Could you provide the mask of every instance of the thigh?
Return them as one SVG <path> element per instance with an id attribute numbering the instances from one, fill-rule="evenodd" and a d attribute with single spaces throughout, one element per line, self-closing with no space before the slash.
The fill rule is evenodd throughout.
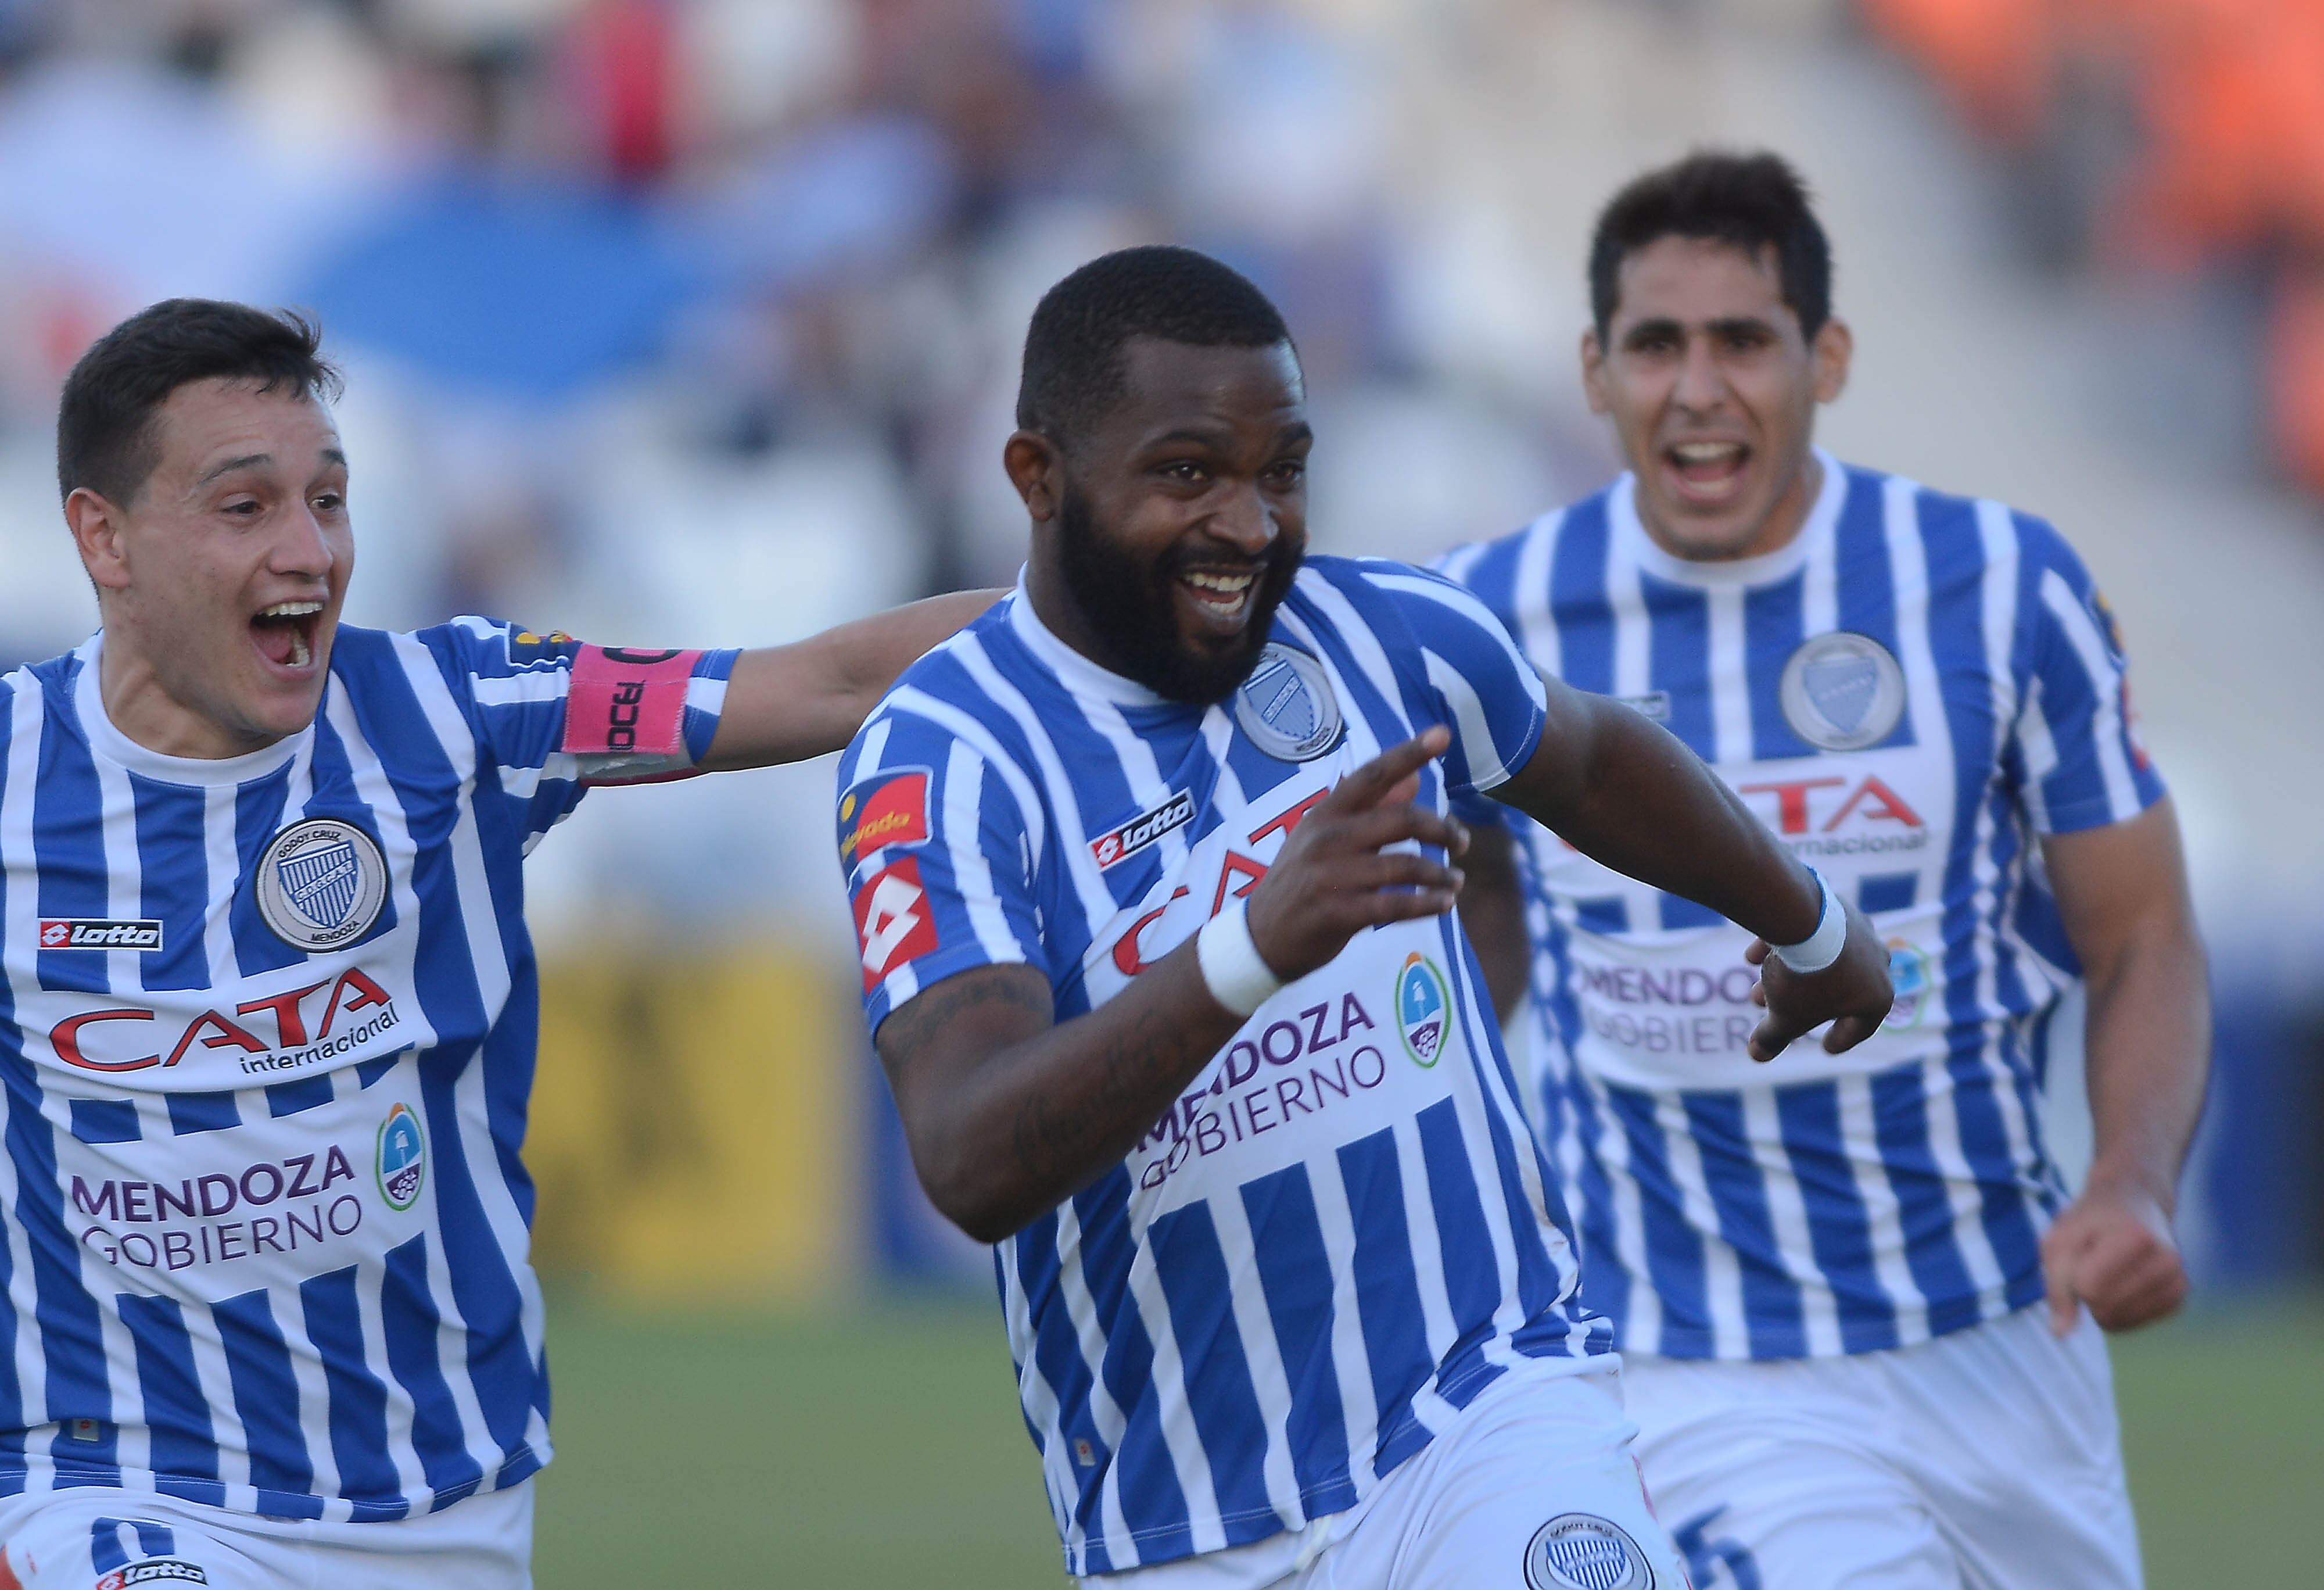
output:
<path id="1" fill-rule="evenodd" d="M 1876 1434 L 1881 1413 L 1846 1381 L 1852 1372 L 1815 1364 L 1736 1364 L 1644 1361 L 1627 1373 L 1629 1408 L 1640 1428 L 1638 1454 L 1654 1504 L 1686 1562 L 1694 1590 L 1963 1590 L 1959 1563 L 1923 1497 L 1865 1437 Z"/>
<path id="2" fill-rule="evenodd" d="M 1686 1581 L 1673 1543 L 1654 1517 L 1629 1449 L 1630 1426 L 1608 1373 L 1534 1378 L 1496 1392 L 1413 1462 L 1425 1465 L 1389 1504 L 1378 1508 L 1318 1565 L 1317 1584 L 1330 1590 L 1684 1590 Z"/>
<path id="3" fill-rule="evenodd" d="M 100 1497 L 68 1494 L 12 1512 L 5 1550 L 5 1565 L 23 1590 L 170 1590 L 181 1585 L 207 1585 L 217 1590 L 309 1590 L 299 1564 L 284 1554 L 204 1528 L 178 1509 L 146 1506 L 151 1498 L 115 1492 Z"/>
<path id="4" fill-rule="evenodd" d="M 2123 1468 L 2104 1336 L 2089 1318 L 2063 1342 L 2051 1336 L 2043 1311 L 2035 1308 L 1945 1341 L 1900 1391 L 1921 1437 L 1903 1445 L 1899 1459 L 1918 1465 L 1915 1475 L 1974 1590 L 2010 1590 L 2023 1585 L 2071 1585 L 2078 1590 L 2138 1590 L 2142 1575 L 2135 1521 Z"/>

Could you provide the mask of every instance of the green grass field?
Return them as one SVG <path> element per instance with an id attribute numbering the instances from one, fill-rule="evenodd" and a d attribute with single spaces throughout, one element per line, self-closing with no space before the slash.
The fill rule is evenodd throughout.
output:
<path id="1" fill-rule="evenodd" d="M 866 1590 L 980 1590 L 1064 1584 L 1032 1450 L 1019 1419 L 997 1316 L 984 1306 L 936 1302 L 817 1317 L 672 1317 L 614 1312 L 568 1296 L 552 1301 L 550 1341 L 557 1382 L 558 1460 L 540 1483 L 537 1578 L 543 1590 L 622 1590 L 663 1583 Z M 2116 1360 L 2128 1460 L 2144 1524 L 2152 1590 L 2324 1584 L 2313 1537 L 2324 1471 L 2324 1299 L 2312 1297 L 2206 1313 L 2117 1343 Z"/>

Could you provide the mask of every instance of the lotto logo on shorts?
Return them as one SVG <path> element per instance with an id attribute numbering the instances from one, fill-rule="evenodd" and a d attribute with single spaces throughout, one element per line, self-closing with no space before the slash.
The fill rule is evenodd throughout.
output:
<path id="1" fill-rule="evenodd" d="M 866 994 L 873 990 L 893 967 L 933 952 L 939 947 L 917 857 L 906 856 L 872 876 L 858 892 L 853 901 Z"/>
<path id="2" fill-rule="evenodd" d="M 128 1586 L 163 1584 L 208 1585 L 205 1571 L 194 1563 L 174 1558 L 154 1558 L 133 1564 L 107 1573 L 96 1581 L 95 1590 L 124 1590 Z"/>
<path id="3" fill-rule="evenodd" d="M 1644 1553 L 1628 1533 L 1610 1521 L 1594 1515 L 1570 1513 L 1552 1519 L 1535 1533 L 1525 1552 L 1525 1578 L 1529 1590 L 1655 1590 L 1655 1575 Z"/>

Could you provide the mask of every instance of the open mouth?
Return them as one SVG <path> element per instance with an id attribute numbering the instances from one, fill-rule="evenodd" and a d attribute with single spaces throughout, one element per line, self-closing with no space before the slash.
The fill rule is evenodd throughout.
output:
<path id="1" fill-rule="evenodd" d="M 1249 618 L 1264 569 L 1260 564 L 1232 569 L 1181 569 L 1174 581 L 1204 624 L 1226 634 L 1239 631 Z"/>
<path id="2" fill-rule="evenodd" d="M 315 659 L 317 633 L 325 604 L 318 600 L 296 600 L 277 603 L 258 612 L 249 622 L 253 641 L 260 653 L 276 667 L 295 672 L 309 669 Z"/>
<path id="3" fill-rule="evenodd" d="M 1663 457 L 1681 496 L 1705 503 L 1725 501 L 1740 489 L 1753 450 L 1742 441 L 1683 441 L 1665 448 Z"/>

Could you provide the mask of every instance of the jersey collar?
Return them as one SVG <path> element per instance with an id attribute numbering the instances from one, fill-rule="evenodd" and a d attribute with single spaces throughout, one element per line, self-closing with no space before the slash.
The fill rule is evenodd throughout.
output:
<path id="1" fill-rule="evenodd" d="M 314 725 L 263 748 L 234 757 L 213 759 L 179 757 L 155 752 L 130 739 L 112 723 L 103 703 L 98 674 L 105 632 L 100 629 L 74 652 L 79 665 L 73 685 L 73 707 L 93 754 L 152 780 L 185 786 L 231 787 L 270 773 L 289 763 L 313 736 Z"/>
<path id="2" fill-rule="evenodd" d="M 1614 534 L 1622 540 L 1634 565 L 1669 583 L 1702 588 L 1757 587 L 1786 579 L 1831 539 L 1847 492 L 1846 470 L 1820 447 L 1812 452 L 1821 471 L 1818 497 L 1796 535 L 1784 546 L 1757 557 L 1733 560 L 1701 561 L 1677 558 L 1655 543 L 1641 523 L 1636 507 L 1637 476 L 1627 471 L 1610 488 L 1607 513 Z"/>
<path id="3" fill-rule="evenodd" d="M 1105 669 L 1065 643 L 1041 622 L 1031 603 L 1022 569 L 1009 605 L 1008 620 L 1013 633 L 1029 652 L 1075 693 L 1102 699 L 1121 707 L 1167 707 L 1179 706 L 1136 681 Z"/>

